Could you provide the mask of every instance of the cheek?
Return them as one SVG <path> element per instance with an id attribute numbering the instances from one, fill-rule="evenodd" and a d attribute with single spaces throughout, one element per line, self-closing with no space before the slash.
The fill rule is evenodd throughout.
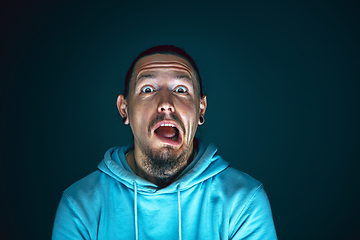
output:
<path id="1" fill-rule="evenodd" d="M 180 112 L 181 111 L 184 122 L 188 122 L 187 123 L 190 128 L 194 128 L 192 127 L 197 126 L 198 122 L 197 120 L 199 117 L 199 108 L 192 102 L 188 102 L 185 104 L 183 104 L 182 103 Z"/>
<path id="2" fill-rule="evenodd" d="M 183 104 L 184 112 L 187 114 L 189 118 L 196 118 L 199 114 L 199 107 L 193 102 L 195 101 L 188 101 Z"/>
<path id="3" fill-rule="evenodd" d="M 143 121 L 147 120 L 146 119 L 147 114 L 148 114 L 146 106 L 144 106 L 139 102 L 133 102 L 133 104 L 131 108 L 129 110 L 129 116 L 130 124 L 134 130 L 134 126 L 137 129 L 144 125 Z"/>

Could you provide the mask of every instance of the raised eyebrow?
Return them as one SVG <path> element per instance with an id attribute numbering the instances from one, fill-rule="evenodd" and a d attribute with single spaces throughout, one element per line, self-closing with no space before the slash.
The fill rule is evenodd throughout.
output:
<path id="1" fill-rule="evenodd" d="M 139 84 L 140 81 L 141 83 L 141 80 L 148 78 L 152 79 L 155 78 L 155 75 L 151 74 L 142 74 L 144 75 L 140 75 L 136 80 L 135 78 L 134 84 L 134 88 L 136 89 L 138 84 Z"/>
<path id="2" fill-rule="evenodd" d="M 155 75 L 151 74 L 146 74 L 142 75 L 139 76 L 141 77 L 137 77 L 139 78 L 135 80 L 138 81 L 143 78 L 155 78 Z"/>
<path id="3" fill-rule="evenodd" d="M 178 80 L 182 80 L 184 79 L 189 83 L 191 84 L 193 88 L 195 87 L 194 83 L 189 75 L 185 74 L 183 75 L 176 75 L 175 74 L 174 79 Z M 135 81 L 135 88 L 137 84 L 143 79 L 149 78 L 154 79 L 157 77 L 153 74 L 142 74 L 144 75 L 140 75 Z"/>
<path id="4" fill-rule="evenodd" d="M 191 78 L 192 77 L 190 77 L 187 75 L 177 75 L 176 74 L 175 79 L 181 80 L 184 79 L 188 82 L 194 87 L 195 87 L 194 84 L 194 83 Z"/>
<path id="5" fill-rule="evenodd" d="M 186 79 L 192 82 L 191 78 L 187 75 L 176 75 L 175 77 L 176 79 L 180 79 L 181 80 L 182 79 Z"/>

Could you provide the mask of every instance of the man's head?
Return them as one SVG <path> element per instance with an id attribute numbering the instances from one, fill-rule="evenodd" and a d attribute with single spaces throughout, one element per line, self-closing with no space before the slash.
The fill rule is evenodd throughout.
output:
<path id="1" fill-rule="evenodd" d="M 127 77 L 129 78 L 127 86 L 128 90 L 125 94 L 118 97 L 117 105 L 121 115 L 125 120 L 125 124 L 130 124 L 134 137 L 134 156 L 137 161 L 141 161 L 142 167 L 146 171 L 157 178 L 164 179 L 173 176 L 186 166 L 193 150 L 193 142 L 197 127 L 203 123 L 203 117 L 205 113 L 207 103 L 206 98 L 202 93 L 199 74 L 196 67 L 191 64 L 190 56 L 186 57 L 173 53 L 151 51 L 147 50 L 146 52 L 152 54 L 141 54 L 134 62 L 128 72 Z M 168 48 L 168 46 L 154 48 Z"/>

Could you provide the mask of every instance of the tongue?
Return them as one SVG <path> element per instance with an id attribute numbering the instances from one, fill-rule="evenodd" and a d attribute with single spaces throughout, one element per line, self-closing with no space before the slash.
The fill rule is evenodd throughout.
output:
<path id="1" fill-rule="evenodd" d="M 160 127 L 155 131 L 157 135 L 161 136 L 162 137 L 171 138 L 175 136 L 176 132 L 175 128 L 168 126 L 163 126 L 161 127 Z"/>

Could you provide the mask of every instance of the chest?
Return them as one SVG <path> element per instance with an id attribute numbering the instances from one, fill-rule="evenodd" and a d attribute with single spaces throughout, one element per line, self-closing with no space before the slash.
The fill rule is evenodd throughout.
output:
<path id="1" fill-rule="evenodd" d="M 162 194 L 149 194 L 138 192 L 135 199 L 135 193 L 131 190 L 127 189 L 123 189 L 113 196 L 104 199 L 101 205 L 98 218 L 97 231 L 93 233 L 99 239 L 135 239 L 136 231 L 141 239 L 179 239 L 179 232 L 181 231 L 182 239 L 228 239 L 230 211 L 228 207 L 222 199 L 221 195 L 203 186 L 198 186 L 179 193 L 175 192 Z"/>

